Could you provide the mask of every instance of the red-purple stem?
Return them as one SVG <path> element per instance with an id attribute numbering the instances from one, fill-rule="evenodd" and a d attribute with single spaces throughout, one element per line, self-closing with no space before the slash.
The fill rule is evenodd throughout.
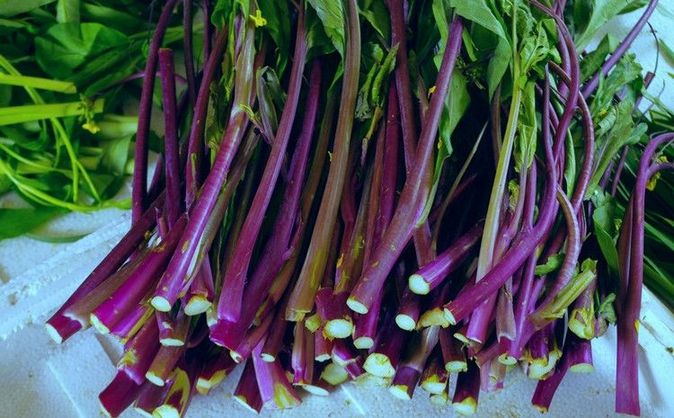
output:
<path id="1" fill-rule="evenodd" d="M 163 8 L 148 48 L 148 56 L 146 65 L 138 111 L 138 125 L 136 134 L 134 156 L 134 170 L 132 182 L 132 223 L 136 223 L 142 216 L 146 208 L 148 156 L 148 139 L 149 135 L 152 101 L 155 77 L 146 75 L 156 73 L 158 53 L 174 7 L 178 0 L 168 0 Z"/>

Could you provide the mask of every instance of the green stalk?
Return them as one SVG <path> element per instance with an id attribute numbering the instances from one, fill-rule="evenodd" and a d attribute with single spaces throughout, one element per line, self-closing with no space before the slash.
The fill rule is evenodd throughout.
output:
<path id="1" fill-rule="evenodd" d="M 94 103 L 92 109 L 86 109 L 81 101 L 53 104 L 40 104 L 34 105 L 12 106 L 0 108 L 0 126 L 23 123 L 40 120 L 84 115 L 88 112 L 99 113 L 103 111 L 103 99 L 97 99 Z"/>
<path id="2" fill-rule="evenodd" d="M 71 82 L 62 81 L 43 78 L 18 75 L 4 74 L 0 73 L 0 85 L 9 85 L 23 87 L 29 87 L 37 89 L 45 90 L 68 94 L 73 94 L 77 93 L 76 86 Z"/>
<path id="3" fill-rule="evenodd" d="M 512 25 L 513 41 L 513 89 L 508 119 L 503 142 L 501 146 L 485 222 L 478 260 L 476 281 L 480 281 L 492 266 L 496 239 L 500 222 L 501 207 L 506 185 L 507 177 L 514 144 L 522 97 L 522 88 L 519 84 L 520 75 L 519 58 L 517 51 L 517 34 L 516 30 L 517 12 L 517 1 L 513 6 L 513 20 Z"/>
<path id="4" fill-rule="evenodd" d="M 97 192 L 89 175 L 79 161 L 68 136 L 63 126 L 57 118 L 50 118 L 49 120 L 52 125 L 57 143 L 60 141 L 65 148 L 71 163 L 73 197 L 73 201 L 76 202 L 79 200 L 79 176 L 81 171 L 84 180 L 90 190 L 91 194 L 96 201 L 100 201 L 100 197 Z M 4 69 L 9 75 L 16 76 L 22 76 L 19 72 L 4 56 L 0 54 L 0 68 Z M 34 88 L 24 85 L 23 87 L 33 102 L 39 105 L 44 105 L 45 103 L 41 96 L 36 92 Z M 83 207 L 79 205 L 73 205 L 76 207 Z M 56 157 L 55 164 L 59 161 Z"/>

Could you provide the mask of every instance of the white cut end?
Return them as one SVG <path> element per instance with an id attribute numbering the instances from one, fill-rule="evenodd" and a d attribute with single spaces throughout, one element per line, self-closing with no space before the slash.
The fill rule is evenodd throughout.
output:
<path id="1" fill-rule="evenodd" d="M 423 313 L 420 318 L 419 323 L 424 328 L 432 326 L 439 326 L 445 328 L 449 327 L 449 323 L 444 315 L 443 311 L 438 308 L 434 308 L 436 309 L 429 310 Z"/>
<path id="2" fill-rule="evenodd" d="M 457 322 L 455 317 L 446 307 L 444 310 L 444 314 L 446 318 L 450 325 L 456 325 Z"/>
<path id="3" fill-rule="evenodd" d="M 412 399 L 409 395 L 407 390 L 408 390 L 407 386 L 403 385 L 393 385 L 389 387 L 389 392 L 394 396 L 399 399 L 408 401 Z"/>
<path id="4" fill-rule="evenodd" d="M 446 388 L 447 382 L 431 381 L 427 381 L 422 383 L 421 387 L 430 394 L 437 395 L 444 393 Z"/>
<path id="5" fill-rule="evenodd" d="M 455 361 L 450 361 L 445 364 L 445 370 L 449 373 L 454 373 L 463 372 L 467 371 L 467 362 L 463 361 L 457 361 L 459 360 Z"/>
<path id="6" fill-rule="evenodd" d="M 448 401 L 448 396 L 446 392 L 445 392 L 438 394 L 434 394 L 430 396 L 430 400 L 432 404 L 436 406 L 443 407 L 447 405 Z"/>
<path id="7" fill-rule="evenodd" d="M 261 357 L 263 361 L 270 363 L 274 362 L 276 358 L 276 357 L 268 353 L 261 353 L 260 357 Z"/>
<path id="8" fill-rule="evenodd" d="M 460 402 L 454 403 L 452 404 L 455 411 L 462 415 L 472 415 L 476 413 L 477 407 L 477 403 L 475 399 L 471 397 L 469 397 Z"/>
<path id="9" fill-rule="evenodd" d="M 165 380 L 160 377 L 151 371 L 148 371 L 145 376 L 147 380 L 157 386 L 162 387 L 165 385 Z"/>
<path id="10" fill-rule="evenodd" d="M 109 328 L 100 321 L 94 313 L 91 313 L 89 319 L 92 326 L 100 333 L 104 335 L 106 335 L 110 333 L 110 332 Z"/>
<path id="11" fill-rule="evenodd" d="M 323 362 L 327 361 L 331 359 L 331 355 L 328 353 L 324 353 L 316 356 L 315 357 L 315 361 L 322 362 Z"/>
<path id="12" fill-rule="evenodd" d="M 517 359 L 515 357 L 511 356 L 507 353 L 503 353 L 498 357 L 498 361 L 502 364 L 509 366 L 515 365 L 517 363 Z"/>
<path id="13" fill-rule="evenodd" d="M 217 324 L 218 320 L 216 312 L 216 310 L 211 307 L 206 312 L 206 322 L 208 327 L 211 328 Z"/>
<path id="14" fill-rule="evenodd" d="M 465 335 L 458 332 L 456 332 L 453 334 L 454 338 L 455 338 L 460 341 L 467 345 L 469 345 L 471 344 L 471 340 L 466 337 Z"/>
<path id="15" fill-rule="evenodd" d="M 327 396 L 331 393 L 330 392 L 324 388 L 318 386 L 307 384 L 301 386 L 304 390 L 312 394 L 320 396 Z"/>
<path id="16" fill-rule="evenodd" d="M 357 313 L 362 314 L 367 314 L 369 310 L 364 304 L 351 297 L 350 296 L 347 300 L 347 306 L 352 310 Z"/>
<path id="17" fill-rule="evenodd" d="M 421 275 L 416 274 L 412 274 L 408 280 L 408 285 L 411 291 L 416 294 L 423 295 L 427 295 L 430 291 L 430 286 Z"/>
<path id="18" fill-rule="evenodd" d="M 545 406 L 533 405 L 540 413 L 546 413 L 548 412 L 548 408 L 544 407 Z"/>
<path id="19" fill-rule="evenodd" d="M 538 380 L 544 380 L 554 368 L 562 353 L 558 350 L 554 350 L 549 352 L 547 358 L 543 358 L 533 359 L 530 363 L 528 367 L 527 373 L 530 378 Z"/>
<path id="20" fill-rule="evenodd" d="M 359 349 L 370 349 L 374 344 L 374 340 L 370 337 L 364 336 L 363 336 L 356 338 L 353 342 L 354 346 Z"/>
<path id="21" fill-rule="evenodd" d="M 163 338 L 165 339 L 160 339 L 160 344 L 164 346 L 173 347 L 179 347 L 184 345 L 186 343 L 182 340 L 181 340 L 174 338 Z"/>
<path id="22" fill-rule="evenodd" d="M 581 364 L 576 364 L 569 367 L 569 371 L 576 373 L 591 373 L 595 370 L 594 369 L 593 365 L 588 363 L 579 363 Z"/>
<path id="23" fill-rule="evenodd" d="M 321 375 L 321 378 L 330 384 L 336 386 L 348 380 L 349 376 L 346 370 L 342 367 L 334 363 L 331 363 L 326 366 Z"/>
<path id="24" fill-rule="evenodd" d="M 388 356 L 378 353 L 371 353 L 367 358 L 363 366 L 366 371 L 370 374 L 374 376 L 385 378 L 392 378 L 395 374 L 395 369 L 392 365 Z"/>
<path id="25" fill-rule="evenodd" d="M 161 296 L 154 296 L 151 300 L 151 305 L 157 310 L 161 312 L 168 312 L 170 311 L 172 307 L 168 300 L 165 298 Z"/>
<path id="26" fill-rule="evenodd" d="M 416 327 L 416 323 L 413 318 L 407 315 L 403 314 L 397 314 L 395 320 L 396 324 L 402 329 L 408 331 L 413 331 Z"/>
<path id="27" fill-rule="evenodd" d="M 240 354 L 232 350 L 230 350 L 229 354 L 233 361 L 238 364 L 242 362 L 245 359 Z"/>
<path id="28" fill-rule="evenodd" d="M 153 417 L 158 418 L 180 418 L 180 414 L 178 410 L 174 407 L 169 405 L 162 405 L 158 407 L 153 411 Z"/>
<path id="29" fill-rule="evenodd" d="M 286 320 L 292 322 L 299 322 L 303 320 L 308 312 L 308 311 L 303 310 L 289 309 L 286 312 Z"/>
<path id="30" fill-rule="evenodd" d="M 353 329 L 353 324 L 350 320 L 342 319 L 334 319 L 326 322 L 324 330 L 324 334 L 332 338 L 336 338 L 340 339 L 347 338 L 352 335 Z"/>
<path id="31" fill-rule="evenodd" d="M 242 406 L 246 409 L 256 414 L 260 413 L 259 412 L 251 407 L 247 402 L 247 400 L 241 395 L 236 395 L 232 397 L 235 400 Z"/>
<path id="32" fill-rule="evenodd" d="M 52 325 L 46 322 L 45 327 L 47 332 L 51 339 L 58 344 L 60 344 L 63 342 L 63 338 L 59 332 Z"/>
<path id="33" fill-rule="evenodd" d="M 211 307 L 212 303 L 202 296 L 194 295 L 196 296 L 191 297 L 187 304 L 185 306 L 184 311 L 186 315 L 191 316 L 195 316 L 203 313 L 207 311 Z"/>
<path id="34" fill-rule="evenodd" d="M 197 381 L 196 386 L 197 392 L 202 395 L 207 395 L 212 387 L 210 380 L 199 377 Z"/>

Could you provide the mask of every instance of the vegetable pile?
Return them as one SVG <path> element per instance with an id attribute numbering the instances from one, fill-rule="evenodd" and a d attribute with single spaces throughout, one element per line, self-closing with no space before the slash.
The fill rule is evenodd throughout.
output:
<path id="1" fill-rule="evenodd" d="M 667 214 L 646 216 L 646 197 L 662 170 L 674 167 L 663 152 L 674 136 L 662 130 L 664 121 L 641 113 L 638 107 L 650 78 L 627 50 L 656 7 L 658 1 L 433 0 L 294 1 L 254 0 L 200 2 L 198 14 L 206 17 L 201 36 L 203 64 L 194 59 L 192 22 L 198 8 L 189 1 L 167 0 L 163 6 L 147 50 L 145 73 L 140 97 L 134 156 L 131 229 L 48 322 L 49 333 L 60 343 L 91 324 L 99 332 L 116 336 L 125 345 L 115 378 L 99 395 L 104 412 L 114 417 L 130 406 L 151 416 L 183 416 L 193 395 L 207 393 L 241 363 L 244 368 L 233 397 L 250 409 L 294 407 L 300 403 L 300 389 L 325 396 L 343 382 L 369 376 L 379 377 L 395 396 L 408 400 L 419 385 L 435 404 L 450 404 L 463 415 L 476 412 L 479 392 L 503 389 L 508 371 L 518 365 L 538 383 L 531 404 L 545 412 L 565 374 L 592 370 L 592 340 L 617 324 L 616 412 L 639 415 L 638 358 L 639 309 L 645 268 L 654 268 L 644 256 L 646 219 L 667 222 Z M 163 137 L 160 170 L 148 186 L 148 148 L 153 94 L 161 90 Z M 642 18 L 621 42 L 605 36 L 593 51 L 586 48 L 601 26 L 616 15 L 644 7 Z M 175 10 L 183 13 L 185 89 L 177 89 L 174 51 L 161 47 Z"/>

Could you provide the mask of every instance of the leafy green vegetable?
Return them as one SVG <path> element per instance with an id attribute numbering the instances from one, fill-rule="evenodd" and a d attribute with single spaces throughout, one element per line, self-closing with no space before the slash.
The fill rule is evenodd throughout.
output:
<path id="1" fill-rule="evenodd" d="M 384 0 L 359 0 L 359 12 L 378 34 L 382 38 L 385 40 L 389 40 L 391 31 L 389 17 L 388 18 L 389 13 Z"/>
<path id="2" fill-rule="evenodd" d="M 617 277 L 619 265 L 618 260 L 618 253 L 616 248 L 617 236 L 617 232 L 615 224 L 616 217 L 615 208 L 615 203 L 609 194 L 601 192 L 597 192 L 592 199 L 595 208 L 592 216 L 595 235 L 601 251 L 607 263 L 610 273 Z"/>
<path id="3" fill-rule="evenodd" d="M 478 24 L 491 31 L 503 39 L 508 40 L 506 33 L 500 21 L 495 16 L 490 5 L 493 6 L 493 2 L 490 0 L 476 0 L 468 2 L 461 0 L 449 0 L 450 6 L 454 8 L 455 13 L 465 18 Z"/>
<path id="4" fill-rule="evenodd" d="M 51 27 L 44 36 L 35 39 L 37 62 L 45 72 L 55 78 L 66 79 L 79 66 L 101 54 L 113 48 L 126 48 L 129 42 L 126 36 L 120 32 L 97 23 L 62 23 Z"/>
<path id="5" fill-rule="evenodd" d="M 584 30 L 581 35 L 576 37 L 575 42 L 577 51 L 583 51 L 601 28 L 613 18 L 624 11 L 633 10 L 643 4 L 642 0 L 579 0 L 580 3 L 583 3 L 584 10 L 591 10 L 588 21 L 582 26 Z M 582 12 L 576 15 L 581 16 Z"/>
<path id="6" fill-rule="evenodd" d="M 287 2 L 283 1 L 269 0 L 258 0 L 258 5 L 264 18 L 267 22 L 263 28 L 268 32 L 276 45 L 277 61 L 277 71 L 282 74 L 286 66 L 288 60 L 288 56 L 290 52 L 286 45 L 290 45 L 291 30 L 290 13 Z"/>
<path id="7" fill-rule="evenodd" d="M 30 232 L 59 215 L 64 213 L 63 209 L 44 207 L 37 208 L 28 208 L 12 209 L 4 208 L 0 209 L 0 240 L 19 236 Z"/>
<path id="8" fill-rule="evenodd" d="M 338 52 L 343 56 L 345 49 L 345 26 L 344 28 L 345 15 L 344 6 L 342 1 L 323 0 L 308 0 L 310 5 L 315 11 L 321 21 L 326 34 Z"/>
<path id="9" fill-rule="evenodd" d="M 11 0 L 5 0 L 0 2 L 0 16 L 6 17 L 10 17 L 36 9 L 40 7 L 56 1 L 57 0 L 21 0 L 17 1 Z"/>

